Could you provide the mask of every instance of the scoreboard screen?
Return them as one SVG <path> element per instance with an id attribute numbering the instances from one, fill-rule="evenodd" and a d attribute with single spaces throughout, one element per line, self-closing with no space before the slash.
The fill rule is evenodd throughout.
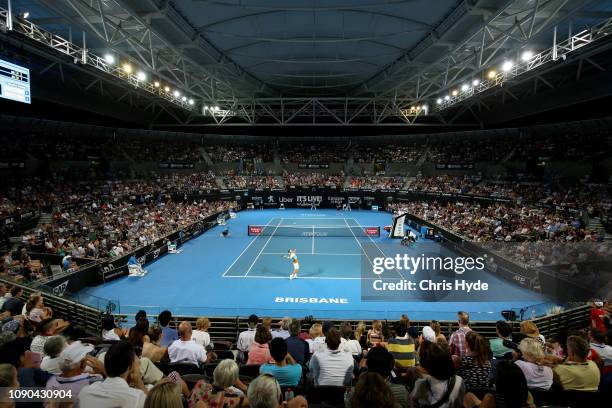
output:
<path id="1" fill-rule="evenodd" d="M 19 66 L 4 60 L 0 59 L 0 98 L 31 104 L 30 81 L 30 73 L 29 69 Z"/>

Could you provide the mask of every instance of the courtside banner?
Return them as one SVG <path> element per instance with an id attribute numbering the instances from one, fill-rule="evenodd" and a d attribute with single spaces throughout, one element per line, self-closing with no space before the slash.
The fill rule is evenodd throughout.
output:
<path id="1" fill-rule="evenodd" d="M 260 235 L 263 230 L 264 227 L 260 226 L 256 226 L 250 225 L 248 227 L 248 235 L 251 236 L 255 236 Z"/>
<path id="2" fill-rule="evenodd" d="M 393 217 L 393 225 L 392 230 L 390 236 L 390 238 L 402 238 L 405 236 L 405 232 L 404 225 L 406 217 L 406 213 L 399 215 Z"/>
<path id="3" fill-rule="evenodd" d="M 380 236 L 380 227 L 365 227 L 364 230 L 365 234 L 369 236 L 377 237 Z"/>

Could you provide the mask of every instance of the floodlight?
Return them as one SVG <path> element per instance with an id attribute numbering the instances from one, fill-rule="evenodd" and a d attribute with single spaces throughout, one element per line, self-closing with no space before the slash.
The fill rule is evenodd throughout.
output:
<path id="1" fill-rule="evenodd" d="M 530 61 L 533 56 L 534 55 L 532 51 L 528 50 L 523 52 L 521 59 L 525 62 Z"/>
<path id="2" fill-rule="evenodd" d="M 490 79 L 494 79 L 497 75 L 497 72 L 495 70 L 491 70 L 487 73 L 487 77 Z"/>
<path id="3" fill-rule="evenodd" d="M 154 84 L 155 87 L 158 88 L 160 87 L 160 83 L 159 81 L 155 81 Z"/>
<path id="4" fill-rule="evenodd" d="M 173 93 L 173 96 L 176 98 L 180 97 L 180 92 L 177 90 L 176 89 Z"/>
<path id="5" fill-rule="evenodd" d="M 170 92 L 170 89 L 167 85 L 166 87 L 165 85 L 164 90 L 166 93 Z"/>
<path id="6" fill-rule="evenodd" d="M 132 71 L 132 66 L 128 63 L 127 63 L 123 65 L 123 68 L 122 66 L 124 72 L 130 74 Z"/>
<path id="7" fill-rule="evenodd" d="M 188 105 L 194 105 L 194 103 L 195 103 L 193 99 L 189 99 L 188 103 L 190 104 Z"/>
<path id="8" fill-rule="evenodd" d="M 146 79 L 146 73 L 142 71 L 139 71 L 136 76 L 139 81 L 145 81 Z"/>
<path id="9" fill-rule="evenodd" d="M 106 54 L 104 57 L 105 62 L 110 65 L 113 65 L 115 62 L 115 57 L 111 54 Z"/>
<path id="10" fill-rule="evenodd" d="M 513 68 L 514 64 L 512 61 L 508 60 L 502 64 L 502 71 L 505 72 L 509 72 Z"/>
<path id="11" fill-rule="evenodd" d="M 444 98 L 445 101 L 449 101 L 450 99 L 450 95 L 446 95 Z"/>
<path id="12" fill-rule="evenodd" d="M 472 86 L 475 87 L 479 85 L 480 83 L 481 82 L 477 79 L 474 79 L 472 82 Z"/>
<path id="13" fill-rule="evenodd" d="M 451 93 L 452 96 L 457 96 L 459 92 L 457 90 L 453 90 Z"/>
<path id="14" fill-rule="evenodd" d="M 467 84 L 463 84 L 461 88 L 461 91 L 464 92 L 468 91 L 469 87 L 469 85 Z"/>
<path id="15" fill-rule="evenodd" d="M 439 97 L 436 101 L 436 102 L 439 106 L 442 102 L 442 99 L 440 98 Z"/>

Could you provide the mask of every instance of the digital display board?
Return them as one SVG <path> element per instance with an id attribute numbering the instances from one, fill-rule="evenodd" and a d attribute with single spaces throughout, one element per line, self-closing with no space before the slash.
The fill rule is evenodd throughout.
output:
<path id="1" fill-rule="evenodd" d="M 29 69 L 20 66 L 4 60 L 0 58 L 0 98 L 31 104 L 30 81 L 30 73 Z"/>

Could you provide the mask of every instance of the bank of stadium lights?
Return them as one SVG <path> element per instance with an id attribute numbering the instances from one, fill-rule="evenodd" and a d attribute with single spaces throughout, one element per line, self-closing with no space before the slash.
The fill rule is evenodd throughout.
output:
<path id="1" fill-rule="evenodd" d="M 153 86 L 153 89 L 161 89 L 167 94 L 173 96 L 176 101 L 186 105 L 195 106 L 195 102 L 191 97 L 191 99 L 184 95 L 177 89 L 173 90 L 167 85 L 163 86 L 159 80 L 156 80 L 151 83 L 147 83 L 147 72 L 140 70 L 133 74 L 135 69 L 130 63 L 126 62 L 121 67 L 122 71 L 137 82 L 138 86 L 149 87 Z M 104 59 L 108 62 L 112 56 L 112 61 L 114 64 L 114 58 L 111 54 L 107 54 Z"/>
<path id="2" fill-rule="evenodd" d="M 469 85 L 467 84 L 463 84 L 461 87 L 461 91 L 463 92 L 467 92 L 469 89 Z"/>
<path id="3" fill-rule="evenodd" d="M 192 110 L 190 100 L 189 95 L 185 95 L 185 99 L 173 98 L 169 86 L 164 85 L 165 93 L 159 80 L 154 82 L 147 79 L 147 73 L 138 66 L 127 60 L 120 60 L 117 54 L 112 50 L 108 50 L 98 55 L 92 50 L 86 48 L 84 44 L 82 46 L 71 42 L 66 43 L 66 40 L 30 21 L 23 22 L 32 16 L 31 11 L 23 9 L 13 15 L 22 20 L 12 24 L 11 13 L 11 0 L 9 0 L 8 10 L 0 6 L 0 19 L 7 29 L 14 31 L 36 42 L 52 49 L 58 53 L 66 55 L 72 58 L 75 64 L 79 63 L 102 72 L 148 93 L 160 97 L 185 109 Z"/>

